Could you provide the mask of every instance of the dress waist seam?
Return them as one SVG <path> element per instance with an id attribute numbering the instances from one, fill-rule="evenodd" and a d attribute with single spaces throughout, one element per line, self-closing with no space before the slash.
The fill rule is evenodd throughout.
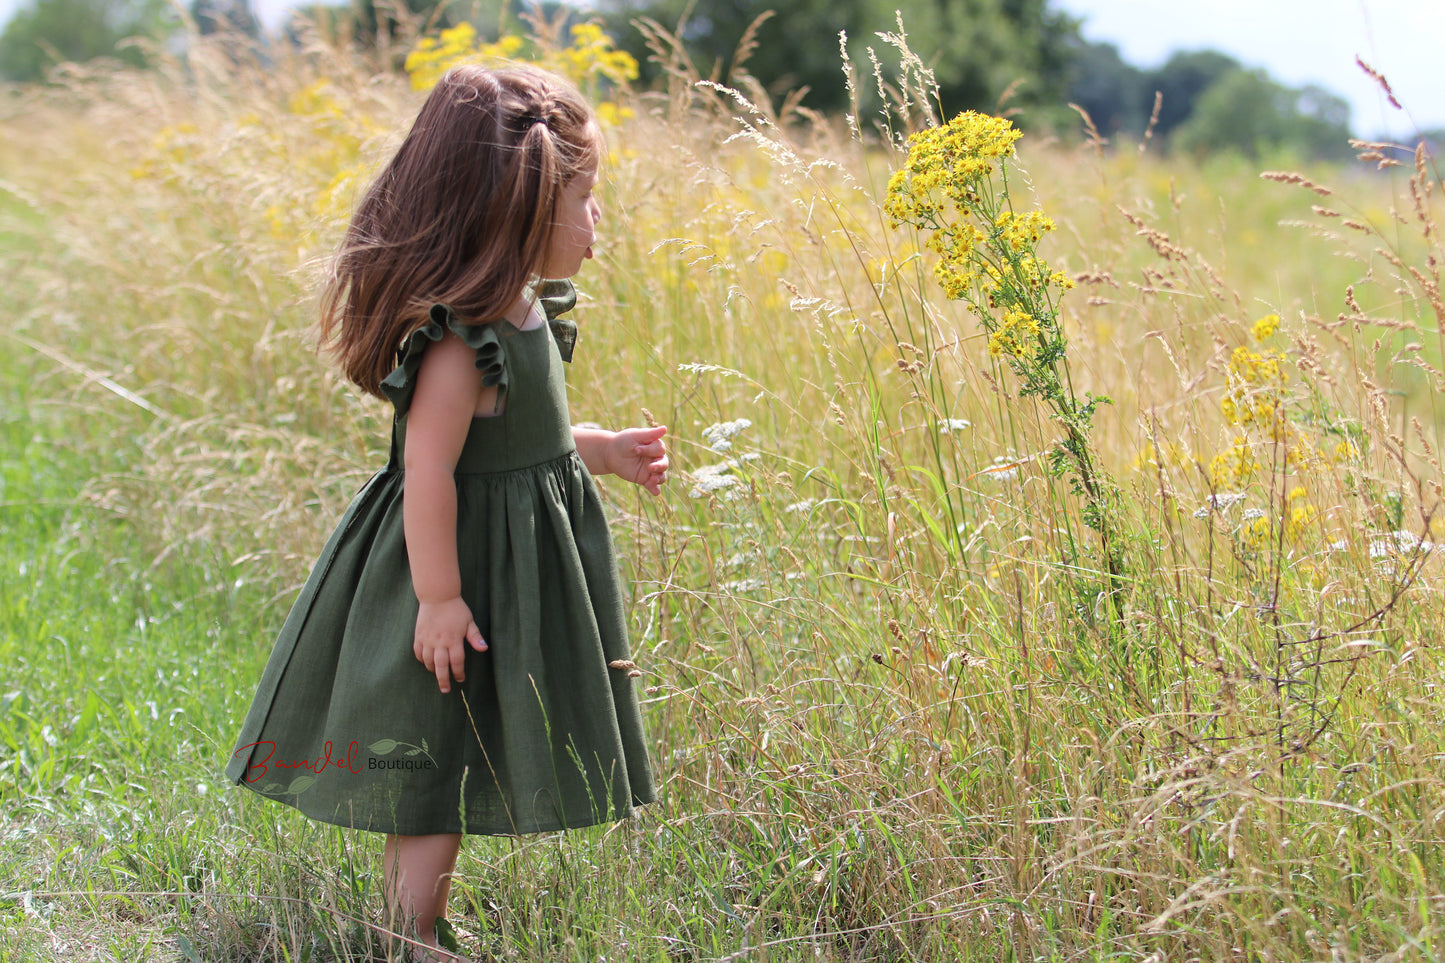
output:
<path id="1" fill-rule="evenodd" d="M 566 462 L 580 460 L 576 449 L 572 448 L 555 457 L 536 463 L 511 468 L 476 471 L 458 467 L 454 472 L 455 477 L 499 477 L 534 471 L 538 469 L 548 469 Z M 389 464 L 377 474 L 404 477 L 405 471 L 403 467 L 393 464 Z"/>

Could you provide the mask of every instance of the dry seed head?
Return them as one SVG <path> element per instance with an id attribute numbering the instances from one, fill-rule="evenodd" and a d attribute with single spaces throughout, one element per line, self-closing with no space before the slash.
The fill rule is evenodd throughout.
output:
<path id="1" fill-rule="evenodd" d="M 1141 229 L 1138 233 L 1143 236 L 1159 255 L 1167 260 L 1185 261 L 1187 257 L 1184 251 L 1170 242 L 1167 235 L 1162 232 L 1152 229 Z"/>
<path id="2" fill-rule="evenodd" d="M 1361 383 L 1365 391 L 1366 403 L 1380 430 L 1387 430 L 1390 422 L 1387 402 L 1384 391 L 1370 379 L 1364 378 Z M 1403 448 L 1403 443 L 1399 446 Z"/>
<path id="3" fill-rule="evenodd" d="M 1161 114 L 1163 99 L 1162 91 L 1156 90 L 1150 117 L 1138 150 L 1142 153 L 1156 128 Z"/>
<path id="4" fill-rule="evenodd" d="M 1118 211 L 1135 227 L 1138 236 L 1144 237 L 1157 254 L 1167 260 L 1186 261 L 1187 256 L 1183 249 L 1173 244 L 1167 234 L 1150 226 L 1140 217 L 1119 206 Z"/>
<path id="5" fill-rule="evenodd" d="M 628 678 L 640 678 L 642 674 L 635 663 L 630 660 L 614 660 L 608 663 L 610 668 L 621 671 L 625 671 Z"/>
<path id="6" fill-rule="evenodd" d="M 1395 166 L 1404 166 L 1401 162 L 1393 158 L 1378 150 L 1367 150 L 1357 155 L 1357 159 L 1363 162 L 1375 162 L 1380 170 Z"/>
<path id="7" fill-rule="evenodd" d="M 1329 189 L 1311 181 L 1303 175 L 1297 172 L 1287 171 L 1265 171 L 1259 175 L 1262 179 L 1301 186 L 1323 196 L 1328 196 L 1333 192 Z"/>
<path id="8" fill-rule="evenodd" d="M 1429 441 L 1423 426 L 1417 417 L 1412 417 L 1410 422 L 1412 429 L 1423 449 L 1428 462 L 1438 471 L 1441 466 Z"/>
<path id="9" fill-rule="evenodd" d="M 1397 109 L 1404 109 L 1396 98 L 1386 78 L 1359 57 L 1356 55 L 1355 62 L 1358 67 L 1376 82 L 1384 92 L 1390 105 Z"/>

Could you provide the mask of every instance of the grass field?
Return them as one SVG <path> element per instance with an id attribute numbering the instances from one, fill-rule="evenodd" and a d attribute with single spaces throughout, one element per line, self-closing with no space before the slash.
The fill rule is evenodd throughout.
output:
<path id="1" fill-rule="evenodd" d="M 1108 492 L 1110 549 L 1088 523 L 1091 503 L 1048 465 L 1061 428 L 969 312 L 935 282 L 923 234 L 888 226 L 882 199 L 904 152 L 864 107 L 861 133 L 694 84 L 679 67 L 663 92 L 618 96 L 598 258 L 579 276 L 581 342 L 569 377 L 576 420 L 670 425 L 677 474 L 660 502 L 608 484 L 662 799 L 631 823 L 560 836 L 468 841 L 453 896 L 465 948 L 480 958 L 547 961 L 1434 960 L 1445 936 L 1440 644 L 1445 608 L 1432 542 L 1442 534 L 1441 175 L 1426 153 L 1331 170 L 1161 156 L 1154 145 L 1071 145 L 1028 134 L 1010 176 L 1010 202 L 1054 218 L 1037 253 L 1077 284 L 1061 301 L 1070 392 L 1104 394 L 1087 440 Z M 379 840 L 321 826 L 228 786 L 220 774 L 274 636 L 311 560 L 353 491 L 385 458 L 388 411 L 347 387 L 314 347 L 315 279 L 360 181 L 395 144 L 422 95 L 323 45 L 262 65 L 223 46 L 197 45 L 184 59 L 147 74 L 68 70 L 53 87 L 0 93 L 0 530 L 0 960 L 382 960 Z"/>

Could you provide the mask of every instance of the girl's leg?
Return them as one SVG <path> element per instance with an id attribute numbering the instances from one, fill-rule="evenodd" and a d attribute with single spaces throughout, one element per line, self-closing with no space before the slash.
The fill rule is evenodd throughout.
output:
<path id="1" fill-rule="evenodd" d="M 418 939 L 430 946 L 436 946 L 435 919 L 444 916 L 451 881 L 460 845 L 461 834 L 438 834 L 419 836 L 387 835 L 384 853 L 385 891 L 391 927 L 404 934 L 414 930 Z"/>

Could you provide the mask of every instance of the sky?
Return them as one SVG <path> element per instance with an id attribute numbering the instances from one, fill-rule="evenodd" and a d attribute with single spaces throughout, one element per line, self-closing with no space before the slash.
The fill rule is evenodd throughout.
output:
<path id="1" fill-rule="evenodd" d="M 1344 97 L 1351 105 L 1352 126 L 1356 135 L 1407 137 L 1418 128 L 1445 128 L 1445 0 L 1081 0 L 1051 0 L 1051 5 L 1080 19 L 1085 39 L 1115 44 L 1125 61 L 1142 68 L 1158 66 L 1174 51 L 1212 48 L 1231 55 L 1247 67 L 1263 67 L 1275 80 L 1296 88 L 1314 82 Z M 1376 85 L 1354 64 L 1357 55 L 1385 76 L 1405 110 L 1390 108 Z M 262 23 L 278 24 L 291 0 L 252 0 Z M 32 0 L 0 0 L 0 22 L 7 21 L 16 8 Z M 779 9 L 786 10 L 786 0 L 778 0 Z"/>
<path id="2" fill-rule="evenodd" d="M 1115 44 L 1124 60 L 1142 69 L 1161 65 L 1175 50 L 1211 48 L 1229 54 L 1247 67 L 1263 67 L 1276 80 L 1294 88 L 1314 82 L 1349 101 L 1353 131 L 1358 136 L 1408 136 L 1416 129 L 1445 128 L 1445 0 L 1094 0 L 1052 0 L 1052 6 L 1080 19 L 1086 40 Z M 1405 111 L 1390 108 L 1375 82 L 1355 65 L 1357 56 L 1385 76 Z"/>

